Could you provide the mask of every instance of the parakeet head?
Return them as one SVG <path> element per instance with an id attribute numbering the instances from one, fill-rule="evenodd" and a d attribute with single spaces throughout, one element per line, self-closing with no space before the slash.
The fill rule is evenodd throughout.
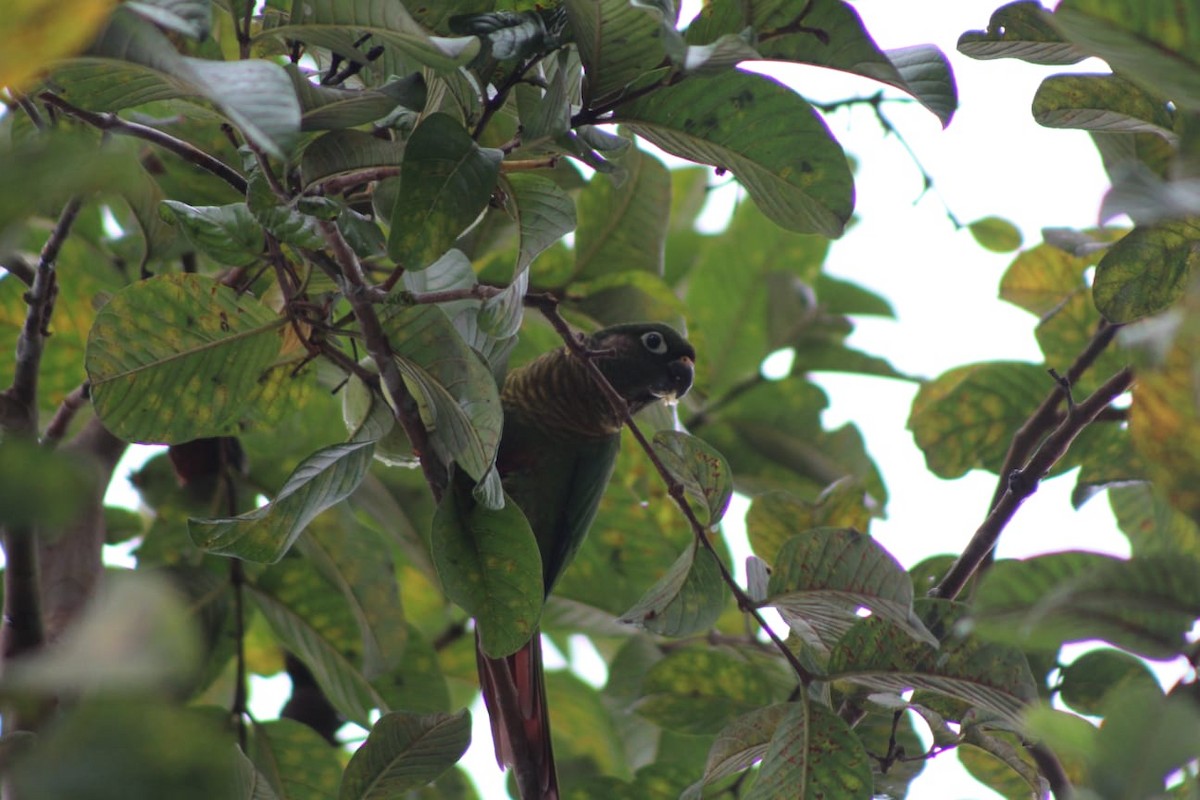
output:
<path id="1" fill-rule="evenodd" d="M 609 327 L 596 332 L 588 340 L 588 348 L 598 353 L 594 361 L 611 384 L 635 412 L 658 399 L 674 402 L 685 395 L 691 387 L 694 376 L 695 349 L 681 334 L 668 325 L 660 323 L 630 323 Z"/>

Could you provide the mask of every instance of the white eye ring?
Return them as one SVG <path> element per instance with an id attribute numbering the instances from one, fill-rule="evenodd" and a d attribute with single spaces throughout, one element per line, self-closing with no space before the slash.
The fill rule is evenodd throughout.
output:
<path id="1" fill-rule="evenodd" d="M 659 333 L 655 331 L 651 331 L 641 335 L 641 340 L 646 349 L 652 353 L 658 355 L 666 354 L 668 348 L 664 337 Z"/>

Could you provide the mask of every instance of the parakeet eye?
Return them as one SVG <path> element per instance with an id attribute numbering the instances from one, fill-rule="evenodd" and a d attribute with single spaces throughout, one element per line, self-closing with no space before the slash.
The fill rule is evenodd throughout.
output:
<path id="1" fill-rule="evenodd" d="M 667 353 L 667 345 L 662 335 L 654 331 L 650 331 L 642 335 L 641 340 L 644 346 L 652 353 L 658 355 Z"/>

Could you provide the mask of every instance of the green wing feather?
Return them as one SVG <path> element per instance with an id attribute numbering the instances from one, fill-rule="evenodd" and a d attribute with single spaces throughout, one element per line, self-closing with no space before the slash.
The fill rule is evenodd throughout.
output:
<path id="1" fill-rule="evenodd" d="M 565 438 L 524 422 L 519 415 L 509 414 L 502 444 L 501 466 L 506 490 L 525 513 L 537 540 L 542 557 L 545 591 L 548 595 L 580 547 L 595 516 L 600 501 L 613 470 L 620 443 L 619 434 L 593 439 Z"/>

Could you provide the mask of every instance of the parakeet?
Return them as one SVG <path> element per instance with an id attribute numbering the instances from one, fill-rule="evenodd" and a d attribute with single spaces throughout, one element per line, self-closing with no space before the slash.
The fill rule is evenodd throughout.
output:
<path id="1" fill-rule="evenodd" d="M 507 375 L 501 394 L 505 420 L 496 463 L 508 494 L 526 514 L 541 553 L 545 593 L 547 597 L 584 540 L 613 469 L 624 418 L 612 407 L 583 361 L 563 347 L 543 355 Z M 515 770 L 521 800 L 557 800 L 559 794 L 551 746 L 539 633 L 535 631 L 531 640 L 512 656 L 492 659 L 476 646 L 481 686 L 491 720 L 497 760 Z M 685 395 L 693 383 L 695 350 L 675 329 L 661 323 L 632 323 L 601 329 L 585 341 L 597 366 L 634 412 L 660 399 L 672 401 Z"/>

